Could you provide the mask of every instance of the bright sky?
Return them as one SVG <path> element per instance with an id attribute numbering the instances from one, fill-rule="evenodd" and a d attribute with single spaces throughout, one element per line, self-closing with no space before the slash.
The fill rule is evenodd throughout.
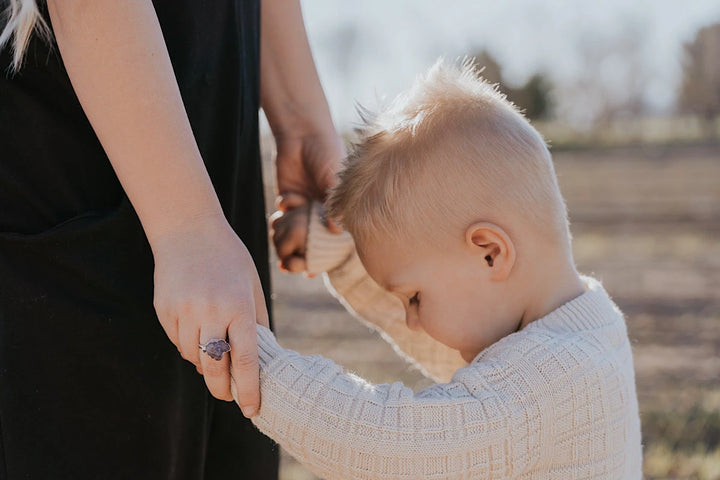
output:
<path id="1" fill-rule="evenodd" d="M 597 98 L 571 102 L 559 97 L 558 112 L 567 118 L 579 121 L 587 120 L 592 109 L 609 100 L 641 95 L 644 104 L 653 111 L 663 111 L 672 107 L 681 76 L 682 43 L 692 39 L 699 28 L 720 21 L 720 0 L 602 0 L 361 0 L 302 0 L 306 26 L 320 75 L 338 128 L 345 129 L 358 119 L 353 109 L 356 101 L 372 108 L 380 97 L 391 98 L 410 85 L 415 75 L 425 70 L 441 55 L 451 59 L 486 49 L 500 62 L 509 81 L 520 84 L 537 71 L 544 71 L 562 88 L 576 88 L 578 82 L 594 82 L 602 92 Z"/>

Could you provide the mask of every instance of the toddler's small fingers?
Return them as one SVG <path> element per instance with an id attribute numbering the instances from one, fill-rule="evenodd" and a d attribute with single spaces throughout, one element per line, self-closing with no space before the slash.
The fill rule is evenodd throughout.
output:
<path id="1" fill-rule="evenodd" d="M 276 241 L 275 244 L 276 251 L 278 256 L 281 260 L 286 261 L 294 255 L 304 255 L 305 247 L 305 241 L 304 232 L 294 229 L 289 231 L 288 231 L 286 236 L 280 240 Z"/>
<path id="2" fill-rule="evenodd" d="M 276 210 L 276 211 L 272 213 L 268 219 L 268 224 L 270 228 L 270 229 L 274 230 L 276 228 L 277 224 L 284 214 L 284 212 L 280 210 Z"/>
<path id="3" fill-rule="evenodd" d="M 292 192 L 288 192 L 280 195 L 277 202 L 277 207 L 280 211 L 285 212 L 294 208 L 302 206 L 307 205 L 309 201 L 305 196 Z"/>
<path id="4" fill-rule="evenodd" d="M 286 242 L 286 238 L 288 234 L 289 230 L 286 223 L 281 222 L 277 222 L 274 229 L 271 232 L 271 236 L 272 242 L 275 246 L 277 251 L 279 251 L 282 245 Z"/>
<path id="5" fill-rule="evenodd" d="M 325 219 L 327 220 L 328 230 L 329 230 L 333 233 L 338 233 L 338 234 L 343 232 L 342 228 L 340 228 L 338 224 L 333 219 L 329 218 Z"/>
<path id="6" fill-rule="evenodd" d="M 306 267 L 306 262 L 303 256 L 294 255 L 290 257 L 286 263 L 286 267 L 289 272 L 294 273 L 300 273 L 305 271 Z"/>

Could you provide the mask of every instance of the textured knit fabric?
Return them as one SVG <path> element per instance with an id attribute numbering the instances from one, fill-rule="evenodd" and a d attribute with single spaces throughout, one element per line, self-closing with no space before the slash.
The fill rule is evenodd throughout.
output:
<path id="1" fill-rule="evenodd" d="M 597 280 L 582 276 L 587 291 L 547 315 L 485 349 L 470 364 L 458 369 L 447 383 L 437 384 L 416 393 L 400 383 L 373 385 L 319 355 L 304 356 L 279 346 L 270 330 L 258 325 L 262 404 L 259 415 L 252 419 L 258 428 L 278 442 L 319 476 L 328 479 L 618 479 L 641 479 L 641 457 L 640 428 L 631 349 L 623 315 Z M 368 291 L 366 274 L 353 253 L 340 267 L 330 272 L 327 277 L 357 314 L 382 316 L 382 310 L 370 306 L 374 298 L 362 300 L 353 290 Z M 443 373 L 450 363 L 447 353 L 416 358 L 428 372 Z M 389 322 L 374 317 L 365 319 L 375 325 L 389 326 Z M 397 335 L 390 337 L 406 343 L 408 337 Z M 432 364 L 433 359 L 440 359 L 442 368 Z M 409 348 L 404 352 L 423 353 Z"/>
<path id="2" fill-rule="evenodd" d="M 353 239 L 347 231 L 338 234 L 330 232 L 327 228 L 324 209 L 321 203 L 313 200 L 309 220 L 306 250 L 306 268 L 308 273 L 315 274 L 331 271 L 348 259 L 355 249 Z"/>

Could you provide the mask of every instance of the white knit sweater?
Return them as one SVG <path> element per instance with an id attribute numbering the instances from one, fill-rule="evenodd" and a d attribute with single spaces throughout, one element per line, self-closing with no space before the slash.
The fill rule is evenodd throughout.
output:
<path id="1" fill-rule="evenodd" d="M 308 266 L 318 268 L 332 256 L 344 257 L 339 267 L 331 268 L 326 278 L 350 311 L 379 328 L 401 353 L 412 358 L 434 378 L 449 379 L 448 383 L 437 384 L 416 393 L 401 383 L 373 385 L 319 355 L 304 356 L 279 346 L 270 330 L 258 325 L 258 341 L 261 372 L 261 408 L 253 423 L 319 476 L 326 479 L 641 479 L 640 426 L 631 349 L 623 316 L 597 280 L 585 276 L 586 292 L 518 332 L 505 337 L 483 351 L 468 365 L 457 352 L 405 327 L 402 303 L 368 278 L 349 240 L 323 230 L 314 216 L 308 243 Z M 334 247 L 316 249 L 329 241 Z M 324 258 L 321 252 L 334 252 Z"/>

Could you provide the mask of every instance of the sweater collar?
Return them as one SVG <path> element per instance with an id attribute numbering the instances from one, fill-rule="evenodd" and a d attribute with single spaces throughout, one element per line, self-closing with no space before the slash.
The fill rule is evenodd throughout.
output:
<path id="1" fill-rule="evenodd" d="M 526 329 L 535 324 L 536 328 L 546 328 L 558 327 L 573 330 L 583 330 L 600 328 L 616 322 L 623 315 L 611 299 L 599 280 L 589 276 L 580 275 L 581 281 L 586 285 L 586 291 L 574 299 L 567 302 L 543 317 L 529 324 Z"/>
<path id="2" fill-rule="evenodd" d="M 623 314 L 611 299 L 599 280 L 585 275 L 580 275 L 580 279 L 586 287 L 586 291 L 575 298 L 569 301 L 542 317 L 530 323 L 523 329 L 501 339 L 478 354 L 471 363 L 474 363 L 493 353 L 507 341 L 516 341 L 518 336 L 530 334 L 538 329 L 549 331 L 561 332 L 591 330 L 605 327 L 619 321 L 624 323 Z"/>

